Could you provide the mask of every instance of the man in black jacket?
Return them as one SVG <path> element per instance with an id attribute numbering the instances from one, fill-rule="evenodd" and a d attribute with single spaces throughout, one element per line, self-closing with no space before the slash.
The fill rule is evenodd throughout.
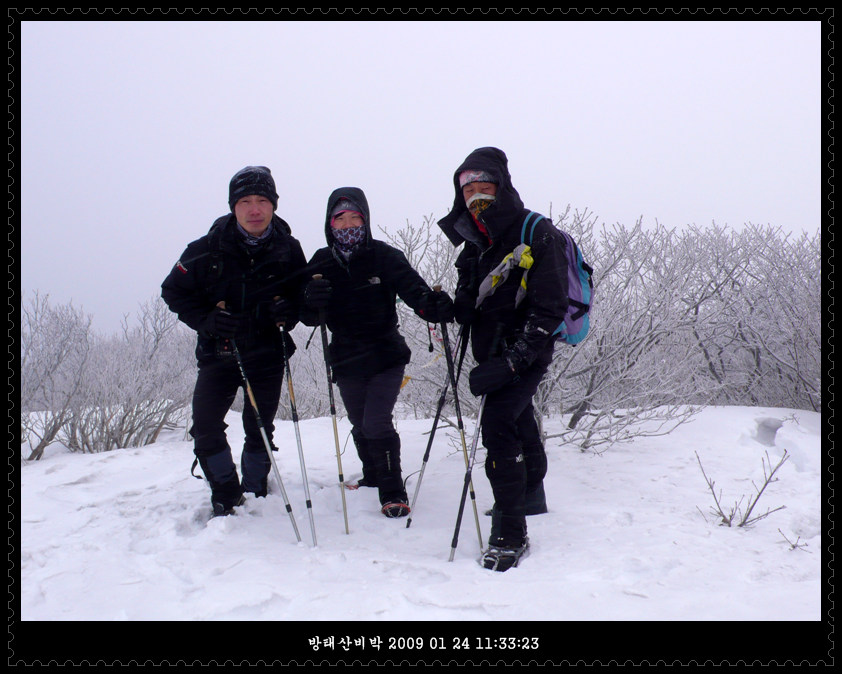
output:
<path id="1" fill-rule="evenodd" d="M 225 432 L 225 417 L 243 380 L 233 353 L 234 344 L 240 352 L 267 436 L 271 442 L 284 368 L 284 352 L 291 357 L 296 345 L 286 332 L 294 328 L 298 311 L 297 300 L 306 260 L 298 241 L 292 237 L 289 225 L 275 214 L 279 197 L 269 168 L 250 165 L 234 175 L 229 184 L 229 214 L 216 219 L 208 234 L 190 243 L 162 284 L 162 298 L 181 321 L 197 332 L 198 374 L 192 402 L 193 422 L 190 432 L 194 440 L 194 453 L 209 483 L 214 516 L 231 514 L 234 507 L 243 503 L 243 492 L 265 497 L 271 463 L 251 405 L 246 399 L 243 417 L 245 440 L 241 461 L 241 484 Z"/>
<path id="2" fill-rule="evenodd" d="M 410 512 L 402 479 L 400 459 L 400 438 L 393 425 L 392 414 L 403 381 L 405 366 L 410 360 L 411 352 L 399 330 L 396 303 L 398 296 L 421 317 L 431 323 L 453 320 L 452 302 L 445 293 L 433 291 L 411 266 L 403 252 L 371 236 L 369 204 L 362 190 L 355 187 L 344 187 L 333 191 L 328 200 L 325 227 L 327 246 L 316 251 L 308 265 L 308 274 L 322 276 L 307 283 L 301 321 L 308 325 L 318 325 L 323 318 L 332 335 L 328 355 L 333 375 L 352 425 L 352 435 L 364 471 L 358 486 L 378 487 L 382 513 L 388 517 L 403 517 Z"/>
<path id="3" fill-rule="evenodd" d="M 472 393 L 486 396 L 481 425 L 483 444 L 487 450 L 485 469 L 495 498 L 489 547 L 480 560 L 484 567 L 503 572 L 515 565 L 528 548 L 526 515 L 546 512 L 543 484 L 547 463 L 532 404 L 533 397 L 552 360 L 556 330 L 565 317 L 568 293 L 564 237 L 545 218 L 538 221 L 532 234 L 530 248 L 521 266 L 514 264 L 506 268 L 506 257 L 521 245 L 523 225 L 529 213 L 511 182 L 506 154 L 495 147 L 483 147 L 472 152 L 454 173 L 455 200 L 451 212 L 437 223 L 455 246 L 465 245 L 457 259 L 458 281 L 454 301 L 457 322 L 470 326 L 472 350 L 478 365 L 469 375 Z M 492 282 L 493 272 L 500 278 Z"/>

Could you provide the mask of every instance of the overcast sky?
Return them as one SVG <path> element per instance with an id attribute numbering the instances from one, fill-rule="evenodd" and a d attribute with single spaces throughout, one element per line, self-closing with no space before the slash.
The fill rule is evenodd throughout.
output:
<path id="1" fill-rule="evenodd" d="M 821 190 L 821 24 L 817 22 L 577 22 L 573 21 L 393 22 L 22 22 L 21 27 L 21 286 L 25 300 L 36 288 L 59 304 L 71 300 L 93 316 L 96 329 L 118 331 L 121 317 L 160 292 L 160 284 L 188 242 L 204 234 L 217 216 L 227 213 L 228 179 L 244 165 L 269 165 L 280 193 L 278 214 L 290 223 L 308 258 L 322 245 L 326 199 L 334 188 L 351 184 L 367 192 L 374 226 L 389 229 L 446 215 L 453 201 L 452 172 L 472 149 L 491 144 L 506 151 L 515 187 L 531 210 L 588 209 L 607 224 L 717 225 L 771 224 L 797 233 L 819 229 Z"/>

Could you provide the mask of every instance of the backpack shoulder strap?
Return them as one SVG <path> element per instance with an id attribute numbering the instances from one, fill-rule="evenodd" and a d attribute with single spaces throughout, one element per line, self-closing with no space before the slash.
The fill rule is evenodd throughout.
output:
<path id="1" fill-rule="evenodd" d="M 210 257 L 208 273 L 208 280 L 213 283 L 217 281 L 221 278 L 223 269 L 222 242 L 221 244 L 223 225 L 223 218 L 219 218 L 214 223 L 207 234 Z"/>
<path id="2" fill-rule="evenodd" d="M 528 243 L 531 247 L 535 227 L 540 220 L 545 217 L 537 213 L 530 211 L 527 215 L 524 221 L 521 233 L 521 243 Z"/>

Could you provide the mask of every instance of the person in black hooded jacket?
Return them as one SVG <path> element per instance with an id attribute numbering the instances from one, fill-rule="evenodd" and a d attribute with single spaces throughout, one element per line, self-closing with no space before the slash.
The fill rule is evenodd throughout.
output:
<path id="1" fill-rule="evenodd" d="M 243 413 L 245 440 L 241 461 L 242 478 L 240 482 L 225 432 L 225 417 L 243 381 L 233 350 L 234 343 L 240 353 L 266 433 L 271 443 L 284 368 L 284 355 L 291 356 L 296 346 L 288 333 L 297 321 L 300 286 L 306 259 L 298 241 L 292 236 L 290 226 L 275 213 L 279 199 L 269 168 L 250 165 L 234 175 L 229 184 L 230 213 L 215 220 L 208 234 L 190 243 L 162 284 L 162 298 L 181 321 L 197 332 L 198 374 L 192 401 L 194 452 L 210 486 L 214 516 L 231 514 L 236 506 L 242 504 L 244 491 L 265 497 L 271 463 L 251 405 L 247 401 Z"/>
<path id="2" fill-rule="evenodd" d="M 494 497 L 489 545 L 480 562 L 486 567 L 502 572 L 515 565 L 528 548 L 526 516 L 547 512 L 543 483 L 547 462 L 531 401 L 551 362 L 556 338 L 553 333 L 563 320 L 567 306 L 567 268 L 564 237 L 546 218 L 538 220 L 531 241 L 532 264 L 528 271 L 525 296 L 520 296 L 525 268 L 516 265 L 488 294 L 483 282 L 490 287 L 490 276 L 520 244 L 524 222 L 529 213 L 511 182 L 506 154 L 498 148 L 484 147 L 473 151 L 454 172 L 455 203 L 450 213 L 437 223 L 454 246 L 465 245 L 456 262 L 458 280 L 454 300 L 456 321 L 470 328 L 472 351 L 478 365 L 469 373 L 472 393 L 487 396 L 481 422 L 483 444 L 487 450 L 485 469 Z"/>
<path id="3" fill-rule="evenodd" d="M 327 357 L 352 427 L 351 433 L 362 465 L 363 476 L 358 485 L 378 488 L 382 513 L 388 517 L 402 517 L 410 512 L 401 473 L 400 458 L 400 438 L 393 425 L 392 414 L 403 380 L 405 367 L 410 360 L 411 352 L 399 330 L 396 302 L 398 296 L 423 319 L 431 323 L 453 320 L 453 304 L 444 292 L 434 292 L 412 267 L 401 251 L 372 237 L 369 205 L 363 191 L 355 187 L 343 187 L 333 191 L 328 200 L 325 224 L 327 246 L 315 252 L 308 265 L 308 273 L 319 278 L 309 281 L 305 289 L 301 320 L 306 325 L 319 325 L 323 320 L 332 334 Z"/>

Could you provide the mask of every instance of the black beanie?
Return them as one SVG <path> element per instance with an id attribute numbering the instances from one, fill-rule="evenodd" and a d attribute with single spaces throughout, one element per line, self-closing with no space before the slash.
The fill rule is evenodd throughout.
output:
<path id="1" fill-rule="evenodd" d="M 232 211 L 238 200 L 246 196 L 255 195 L 264 196 L 272 202 L 273 208 L 277 210 L 278 196 L 270 169 L 264 166 L 247 166 L 236 173 L 231 180 L 229 186 L 229 205 Z"/>

